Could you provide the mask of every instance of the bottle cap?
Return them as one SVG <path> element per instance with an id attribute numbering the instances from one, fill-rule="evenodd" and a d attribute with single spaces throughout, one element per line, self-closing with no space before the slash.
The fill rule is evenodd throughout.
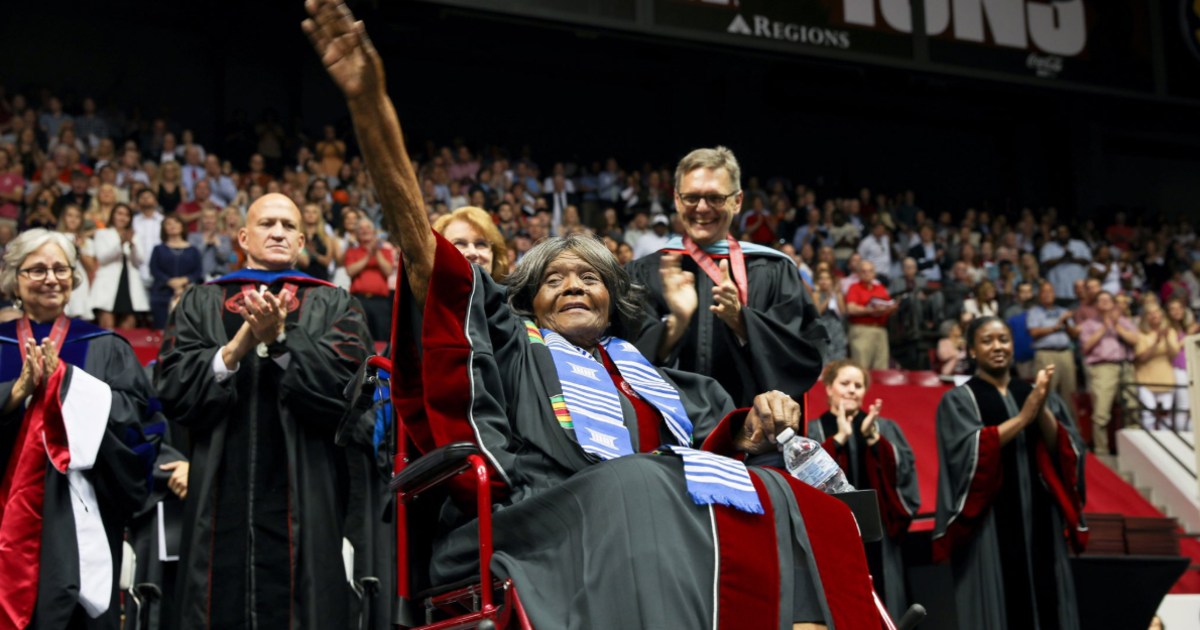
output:
<path id="1" fill-rule="evenodd" d="M 789 441 L 795 436 L 795 432 L 792 428 L 788 427 L 783 430 L 776 435 L 776 442 L 779 444 L 783 444 Z"/>

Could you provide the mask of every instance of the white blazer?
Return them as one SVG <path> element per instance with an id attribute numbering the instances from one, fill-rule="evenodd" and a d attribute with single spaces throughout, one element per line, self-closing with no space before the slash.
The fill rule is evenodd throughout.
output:
<path id="1" fill-rule="evenodd" d="M 90 308 L 106 311 L 112 311 L 119 286 L 122 267 L 122 253 L 126 256 L 124 265 L 127 275 L 131 302 L 135 312 L 148 312 L 149 308 L 147 292 L 138 270 L 141 261 L 148 253 L 141 252 L 131 243 L 122 243 L 115 227 L 96 231 L 93 238 L 94 251 L 98 266 L 90 294 Z"/>

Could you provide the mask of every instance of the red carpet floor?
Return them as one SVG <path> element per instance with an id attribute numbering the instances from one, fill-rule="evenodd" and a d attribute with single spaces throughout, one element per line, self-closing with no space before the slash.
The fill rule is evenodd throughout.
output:
<path id="1" fill-rule="evenodd" d="M 877 382 L 868 389 L 868 399 L 872 401 L 877 398 L 883 401 L 882 416 L 896 421 L 903 430 L 915 453 L 921 498 L 920 517 L 911 527 L 916 531 L 932 529 L 937 489 L 938 466 L 935 421 L 937 405 L 948 386 L 886 385 Z M 1129 516 L 1164 516 L 1123 479 L 1089 454 L 1086 467 L 1087 501 L 1084 512 L 1103 513 L 1117 513 Z M 1200 593 L 1200 571 L 1188 571 L 1172 589 L 1171 593 Z M 824 387 L 819 384 L 808 393 L 808 406 L 812 418 L 828 409 Z M 1184 537 L 1181 541 L 1182 553 L 1192 558 L 1194 564 L 1200 564 L 1200 542 Z"/>

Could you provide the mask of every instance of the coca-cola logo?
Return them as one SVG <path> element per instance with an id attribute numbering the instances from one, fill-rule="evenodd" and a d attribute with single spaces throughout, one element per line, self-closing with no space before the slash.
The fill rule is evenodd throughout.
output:
<path id="1" fill-rule="evenodd" d="M 1035 53 L 1030 53 L 1026 59 L 1026 67 L 1033 70 L 1037 77 L 1044 78 L 1055 78 L 1063 71 L 1064 59 L 1056 55 L 1039 55 Z"/>

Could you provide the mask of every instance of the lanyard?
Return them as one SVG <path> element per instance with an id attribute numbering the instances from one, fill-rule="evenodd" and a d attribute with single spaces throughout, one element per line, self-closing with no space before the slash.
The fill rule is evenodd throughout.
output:
<path id="1" fill-rule="evenodd" d="M 34 338 L 31 325 L 28 317 L 24 317 L 17 321 L 17 327 L 19 346 L 22 362 L 26 361 L 27 347 L 27 341 L 32 340 L 37 341 Z M 54 343 L 57 351 L 61 352 L 63 342 L 70 326 L 70 320 L 63 315 L 59 315 L 56 319 L 50 332 L 49 337 Z"/>
<path id="2" fill-rule="evenodd" d="M 747 304 L 748 294 L 748 287 L 745 263 L 742 249 L 739 242 L 731 236 L 728 236 L 730 270 L 738 290 L 739 298 L 742 305 Z M 705 272 L 715 285 L 720 285 L 724 280 L 724 276 L 716 262 L 687 235 L 683 235 L 682 241 L 688 254 Z"/>

